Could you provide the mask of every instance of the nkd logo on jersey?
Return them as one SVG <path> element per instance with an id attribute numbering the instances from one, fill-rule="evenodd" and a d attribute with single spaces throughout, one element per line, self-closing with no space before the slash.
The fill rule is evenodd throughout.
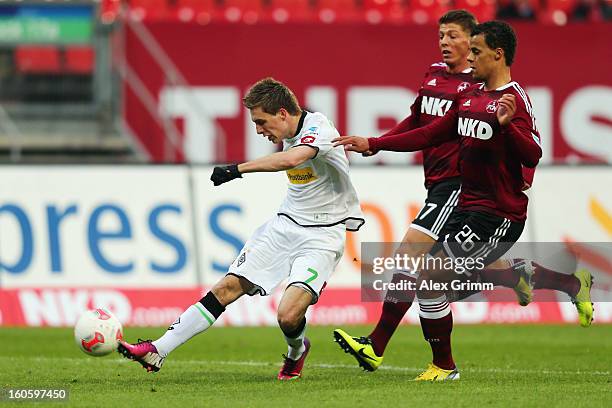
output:
<path id="1" fill-rule="evenodd" d="M 450 108 L 452 104 L 451 100 L 442 99 L 433 97 L 423 96 L 421 104 L 421 113 L 425 113 L 433 116 L 437 116 L 441 117 L 445 115 Z"/>
<path id="2" fill-rule="evenodd" d="M 493 135 L 493 130 L 490 124 L 476 119 L 461 117 L 459 117 L 458 124 L 458 133 L 463 136 L 471 137 L 483 140 L 489 140 Z"/>
<path id="3" fill-rule="evenodd" d="M 317 179 L 317 177 L 314 173 L 313 169 L 310 166 L 305 168 L 288 170 L 286 173 L 290 183 L 295 184 L 307 184 Z"/>

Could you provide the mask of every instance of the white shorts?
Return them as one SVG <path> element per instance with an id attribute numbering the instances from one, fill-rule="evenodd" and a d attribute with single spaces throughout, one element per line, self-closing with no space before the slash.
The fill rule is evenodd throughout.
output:
<path id="1" fill-rule="evenodd" d="M 341 224 L 330 227 L 302 227 L 283 216 L 277 216 L 258 228 L 246 243 L 239 255 L 229 268 L 228 273 L 245 278 L 255 286 L 248 294 L 252 295 L 259 294 L 263 296 L 269 295 L 283 280 L 288 279 L 288 285 L 298 286 L 310 292 L 313 296 L 313 304 L 317 302 L 320 294 L 343 254 L 345 241 L 345 226 Z"/>

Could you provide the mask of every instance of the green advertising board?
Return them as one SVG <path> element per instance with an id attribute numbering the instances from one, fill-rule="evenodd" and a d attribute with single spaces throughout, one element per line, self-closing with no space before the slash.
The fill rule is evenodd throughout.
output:
<path id="1" fill-rule="evenodd" d="M 8 6 L 0 5 L 0 43 L 86 43 L 91 42 L 94 25 L 94 7 L 80 5 L 76 6 L 58 5 L 19 5 Z"/>

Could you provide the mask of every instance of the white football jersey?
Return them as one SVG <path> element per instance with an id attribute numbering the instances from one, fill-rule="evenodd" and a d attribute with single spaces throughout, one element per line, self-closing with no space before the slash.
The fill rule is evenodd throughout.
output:
<path id="1" fill-rule="evenodd" d="M 342 146 L 333 147 L 332 140 L 340 135 L 330 121 L 321 113 L 313 113 L 304 111 L 299 123 L 296 136 L 283 142 L 284 151 L 297 146 L 306 145 L 318 150 L 316 155 L 311 159 L 294 168 L 287 170 L 288 182 L 288 193 L 279 210 L 279 214 L 287 217 L 301 226 L 332 226 L 343 223 L 348 231 L 357 231 L 365 222 L 356 193 L 349 176 L 349 163 Z"/>

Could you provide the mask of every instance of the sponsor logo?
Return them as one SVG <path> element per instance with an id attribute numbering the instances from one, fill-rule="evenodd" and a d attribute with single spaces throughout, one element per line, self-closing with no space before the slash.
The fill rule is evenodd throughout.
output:
<path id="1" fill-rule="evenodd" d="M 489 140 L 493 135 L 493 129 L 489 123 L 474 119 L 462 117 L 459 117 L 458 126 L 458 133 L 463 136 L 471 137 L 483 140 Z"/>
<path id="2" fill-rule="evenodd" d="M 469 88 L 470 84 L 469 82 L 463 82 L 457 86 L 457 92 L 461 92 Z"/>
<path id="3" fill-rule="evenodd" d="M 431 80 L 427 83 L 427 85 L 432 86 L 436 86 L 436 78 L 435 78 Z"/>
<path id="4" fill-rule="evenodd" d="M 471 100 L 467 100 L 462 106 L 467 107 L 471 106 Z"/>
<path id="5" fill-rule="evenodd" d="M 486 111 L 489 113 L 494 113 L 497 111 L 498 105 L 498 101 L 496 100 L 492 100 L 494 101 L 490 101 L 486 107 Z"/>
<path id="6" fill-rule="evenodd" d="M 307 184 L 317 179 L 317 177 L 314 173 L 312 167 L 305 167 L 307 168 L 293 169 L 289 170 L 286 172 L 290 183 L 295 184 Z"/>
<path id="7" fill-rule="evenodd" d="M 313 143 L 315 140 L 316 139 L 315 136 L 309 135 L 302 137 L 300 140 L 301 143 L 308 144 Z"/>
<path id="8" fill-rule="evenodd" d="M 445 115 L 452 105 L 452 101 L 450 100 L 443 99 L 432 97 L 423 96 L 421 104 L 421 113 L 425 113 L 430 115 L 437 116 L 441 117 Z"/>

